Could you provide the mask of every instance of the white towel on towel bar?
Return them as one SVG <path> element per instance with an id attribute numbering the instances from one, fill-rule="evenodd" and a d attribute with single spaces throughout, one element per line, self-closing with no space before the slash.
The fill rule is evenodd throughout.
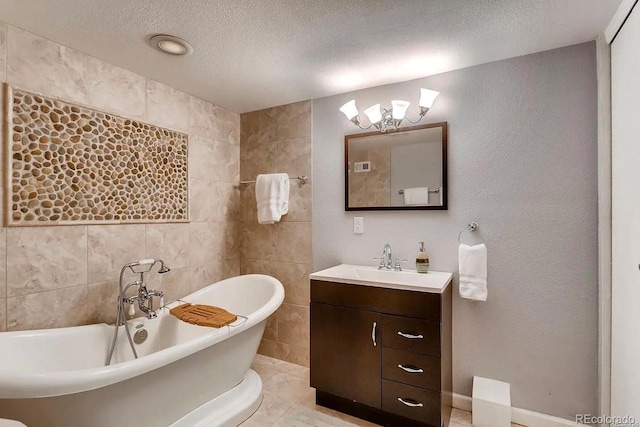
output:
<path id="1" fill-rule="evenodd" d="M 464 244 L 460 244 L 459 249 L 459 292 L 461 297 L 479 301 L 486 301 L 487 297 L 487 249 L 485 244 L 480 244 L 471 246 Z"/>
<path id="2" fill-rule="evenodd" d="M 290 185 L 288 173 L 278 173 L 276 174 L 261 174 L 257 176 L 255 189 L 256 193 L 257 211 L 258 220 L 259 224 L 271 224 L 280 221 L 282 215 L 287 214 L 288 210 Z"/>
<path id="3" fill-rule="evenodd" d="M 404 205 L 427 205 L 429 202 L 429 187 L 417 187 L 415 188 L 410 188 L 404 189 Z"/>

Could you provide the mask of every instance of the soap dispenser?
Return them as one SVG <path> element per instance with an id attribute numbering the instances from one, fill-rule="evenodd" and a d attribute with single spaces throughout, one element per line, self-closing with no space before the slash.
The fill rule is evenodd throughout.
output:
<path id="1" fill-rule="evenodd" d="M 428 273 L 429 269 L 429 259 L 425 251 L 424 242 L 420 242 L 420 246 L 419 251 L 416 257 L 416 271 L 419 273 Z"/>

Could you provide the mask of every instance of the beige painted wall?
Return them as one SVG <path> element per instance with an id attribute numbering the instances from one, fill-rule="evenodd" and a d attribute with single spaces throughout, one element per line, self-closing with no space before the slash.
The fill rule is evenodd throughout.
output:
<path id="1" fill-rule="evenodd" d="M 213 282 L 239 273 L 240 241 L 241 224 L 240 220 L 239 160 L 240 116 L 235 113 L 74 50 L 0 22 L 0 81 L 28 90 L 187 133 L 189 137 L 190 223 L 174 224 L 76 226 L 25 228 L 0 228 L 0 331 L 72 326 L 114 320 L 118 273 L 123 263 L 149 257 L 163 258 L 172 269 L 167 275 L 148 275 L 148 286 L 166 291 L 166 301 L 182 296 Z"/>
<path id="2" fill-rule="evenodd" d="M 242 190 L 243 218 L 243 239 L 241 261 L 242 274 L 256 273 L 267 274 L 278 278 L 285 285 L 285 300 L 279 310 L 270 317 L 259 352 L 263 354 L 307 366 L 309 362 L 309 275 L 311 271 L 311 227 L 312 182 L 302 185 L 299 181 L 291 180 L 291 187 L 289 213 L 278 223 L 271 225 L 258 225 L 257 218 L 254 184 Z M 243 114 L 241 118 L 240 159 L 242 180 L 255 180 L 259 173 L 286 172 L 292 177 L 304 175 L 311 176 L 312 169 L 311 130 L 311 101 L 306 101 Z"/>

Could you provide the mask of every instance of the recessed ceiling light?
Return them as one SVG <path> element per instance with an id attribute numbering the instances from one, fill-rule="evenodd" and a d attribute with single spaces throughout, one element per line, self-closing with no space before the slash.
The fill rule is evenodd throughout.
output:
<path id="1" fill-rule="evenodd" d="M 183 55 L 192 53 L 193 49 L 191 45 L 186 41 L 177 37 L 169 35 L 158 34 L 151 37 L 149 40 L 150 45 L 154 48 L 166 53 L 173 55 Z"/>

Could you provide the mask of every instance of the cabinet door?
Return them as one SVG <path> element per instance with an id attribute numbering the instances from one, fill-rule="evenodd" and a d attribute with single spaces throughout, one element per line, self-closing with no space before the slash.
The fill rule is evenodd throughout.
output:
<path id="1" fill-rule="evenodd" d="M 375 408 L 381 408 L 381 315 L 378 313 L 317 303 L 311 303 L 311 386 L 319 390 Z"/>

